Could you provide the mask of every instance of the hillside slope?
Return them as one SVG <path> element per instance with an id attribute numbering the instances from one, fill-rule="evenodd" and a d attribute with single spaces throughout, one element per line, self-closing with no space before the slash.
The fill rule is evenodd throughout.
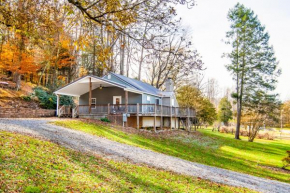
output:
<path id="1" fill-rule="evenodd" d="M 15 134 L 1 131 L 0 136 L 0 192 L 97 192 L 254 192 L 247 189 L 227 186 L 196 178 L 176 174 L 171 172 L 154 169 L 146 166 L 139 166 L 131 163 L 119 162 L 104 159 L 100 157 L 84 154 L 68 149 L 62 147 L 53 143 L 18 134 Z"/>
<path id="2" fill-rule="evenodd" d="M 34 100 L 29 101 L 22 99 L 26 96 L 29 96 L 32 92 L 33 94 L 33 88 L 37 86 L 35 84 L 22 82 L 21 85 L 21 90 L 17 91 L 15 89 L 5 88 L 1 88 L 0 86 L 0 107 L 10 107 L 15 108 L 19 107 L 26 108 L 40 108 L 38 101 Z M 7 82 L 12 85 L 11 81 L 4 81 Z"/>

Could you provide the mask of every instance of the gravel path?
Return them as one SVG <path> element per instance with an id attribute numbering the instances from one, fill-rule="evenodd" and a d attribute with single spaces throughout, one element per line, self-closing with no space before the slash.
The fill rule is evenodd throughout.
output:
<path id="1" fill-rule="evenodd" d="M 49 122 L 55 119 L 0 119 L 0 130 L 15 132 L 34 136 L 46 139 L 56 143 L 76 150 L 98 154 L 113 159 L 122 160 L 127 159 L 136 163 L 142 163 L 159 168 L 176 172 L 192 176 L 196 176 L 201 178 L 228 185 L 245 187 L 251 189 L 262 192 L 277 193 L 290 193 L 290 184 L 266 179 L 240 173 L 218 168 L 192 162 L 144 149 L 112 141 L 107 139 L 94 136 L 82 132 L 69 129 L 62 127 L 49 124 Z"/>

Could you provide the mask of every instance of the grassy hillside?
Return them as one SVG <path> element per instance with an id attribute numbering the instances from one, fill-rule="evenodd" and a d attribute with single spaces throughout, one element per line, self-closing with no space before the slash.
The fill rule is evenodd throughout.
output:
<path id="1" fill-rule="evenodd" d="M 144 166 L 140 166 L 128 163 L 111 161 L 95 156 L 88 155 L 61 147 L 53 143 L 32 138 L 27 136 L 5 132 L 0 132 L 0 192 L 252 192 L 246 189 L 226 186 L 195 178 L 179 175 L 165 171 L 158 170 Z"/>
<path id="2" fill-rule="evenodd" d="M 123 143 L 136 146 L 174 156 L 191 161 L 232 170 L 257 176 L 286 182 L 290 183 L 290 171 L 282 170 L 282 159 L 287 155 L 285 151 L 290 149 L 290 141 L 282 140 L 276 140 L 272 141 L 266 140 L 256 140 L 252 143 L 245 140 L 247 139 L 238 140 L 234 140 L 232 135 L 223 134 L 206 130 L 200 130 L 199 132 L 192 134 L 188 134 L 182 131 L 156 134 L 142 133 L 134 129 L 123 130 L 114 128 L 100 124 L 89 123 L 73 120 L 75 121 L 58 121 L 55 124 L 82 131 Z"/>

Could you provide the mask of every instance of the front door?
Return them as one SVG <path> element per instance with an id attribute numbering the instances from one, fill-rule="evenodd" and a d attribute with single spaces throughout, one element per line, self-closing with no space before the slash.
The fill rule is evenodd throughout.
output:
<path id="1" fill-rule="evenodd" d="M 121 98 L 122 100 L 121 96 L 113 96 L 113 103 L 114 105 L 118 105 L 122 104 L 122 101 Z"/>

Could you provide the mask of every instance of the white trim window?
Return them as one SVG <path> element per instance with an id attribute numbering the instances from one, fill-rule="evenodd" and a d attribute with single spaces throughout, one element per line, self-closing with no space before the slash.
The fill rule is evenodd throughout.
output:
<path id="1" fill-rule="evenodd" d="M 175 101 L 173 97 L 171 100 L 171 106 L 174 106 L 175 105 Z"/>
<path id="2" fill-rule="evenodd" d="M 147 100 L 149 103 L 150 99 L 150 96 L 147 96 Z"/>
<path id="3" fill-rule="evenodd" d="M 91 107 L 94 109 L 96 109 L 96 103 L 97 99 L 95 98 L 91 98 Z"/>

